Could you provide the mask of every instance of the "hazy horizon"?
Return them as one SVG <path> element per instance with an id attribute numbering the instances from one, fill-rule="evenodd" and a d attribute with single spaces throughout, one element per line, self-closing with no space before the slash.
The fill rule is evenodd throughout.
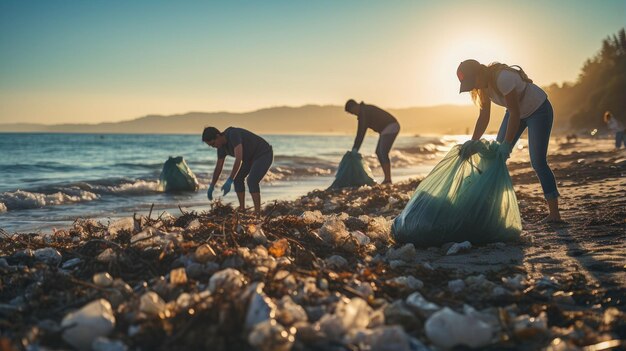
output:
<path id="1" fill-rule="evenodd" d="M 83 122 L 42 123 L 32 122 L 12 122 L 6 123 L 0 122 L 0 125 L 17 124 L 34 124 L 48 126 L 54 126 L 68 124 L 77 124 L 94 125 L 112 123 L 117 123 L 128 122 L 147 117 L 170 117 L 183 116 L 191 114 L 229 114 L 238 115 L 253 114 L 260 111 L 283 108 L 292 109 L 297 109 L 310 106 L 319 107 L 332 107 L 343 108 L 343 105 L 337 104 L 325 104 L 308 103 L 300 105 L 279 105 L 263 107 L 256 109 L 240 111 L 217 110 L 213 111 L 193 111 L 175 112 L 171 114 L 153 113 L 149 113 L 139 116 L 132 117 L 127 119 L 113 120 L 105 120 L 94 122 L 87 121 Z M 399 110 L 422 109 L 435 108 L 458 107 L 476 107 L 476 113 L 478 113 L 478 108 L 471 102 L 464 104 L 444 104 L 424 106 L 410 106 L 404 107 L 378 106 L 386 110 Z M 351 117 L 347 113 L 346 116 Z"/>
<path id="2" fill-rule="evenodd" d="M 225 111 L 243 113 L 273 106 L 340 105 L 349 97 L 389 108 L 400 109 L 418 106 L 471 105 L 469 94 L 459 94 L 455 71 L 459 62 L 470 57 L 485 62 L 497 61 L 521 65 L 539 86 L 575 81 L 584 62 L 600 48 L 601 40 L 623 26 L 626 2 L 619 0 L 597 2 L 556 0 L 545 3 L 484 0 L 472 2 L 449 0 L 436 2 L 400 0 L 388 2 L 365 3 L 354 0 L 337 3 L 328 1 L 309 3 L 273 1 L 258 3 L 188 1 L 184 3 L 136 1 L 78 2 L 60 0 L 52 2 L 0 2 L 0 123 L 37 123 L 48 124 L 116 122 L 153 114 L 169 115 L 189 111 Z"/>

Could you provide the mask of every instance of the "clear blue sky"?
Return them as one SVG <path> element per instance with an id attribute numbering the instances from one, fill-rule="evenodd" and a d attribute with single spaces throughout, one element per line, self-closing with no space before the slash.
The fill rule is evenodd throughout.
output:
<path id="1" fill-rule="evenodd" d="M 487 62 L 496 61 L 521 65 L 538 84 L 575 80 L 583 61 L 596 53 L 603 39 L 626 25 L 626 0 L 585 1 L 573 0 L 546 1 L 349 1 L 120 1 L 116 0 L 60 1 L 3 0 L 0 4 L 0 123 L 26 122 L 47 123 L 116 121 L 153 113 L 164 114 L 219 110 L 242 111 L 277 105 L 341 104 L 349 97 L 389 107 L 469 103 L 469 97 L 458 93 L 455 71 L 459 61 L 471 57 Z"/>

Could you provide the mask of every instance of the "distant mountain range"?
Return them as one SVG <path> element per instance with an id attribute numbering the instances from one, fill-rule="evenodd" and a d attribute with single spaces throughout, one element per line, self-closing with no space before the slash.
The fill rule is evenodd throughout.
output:
<path id="1" fill-rule="evenodd" d="M 66 124 L 50 125 L 21 123 L 11 124 L 0 124 L 0 132 L 40 132 L 63 133 L 117 133 L 140 134 L 180 134 L 199 133 L 207 126 L 214 126 L 220 129 L 230 126 L 242 127 L 263 134 L 353 134 L 356 129 L 356 117 L 344 112 L 343 106 L 324 105 L 306 105 L 299 107 L 272 107 L 244 113 L 218 112 L 192 112 L 168 116 L 158 115 L 149 115 L 131 120 L 111 123 L 87 124 Z M 424 133 L 465 133 L 467 129 L 472 130 L 478 113 L 478 108 L 474 106 L 443 105 L 431 107 L 418 107 L 398 109 L 388 109 L 399 121 L 402 127 L 401 133 L 419 134 Z M 496 128 L 501 119 L 502 111 L 495 109 L 489 131 Z"/>

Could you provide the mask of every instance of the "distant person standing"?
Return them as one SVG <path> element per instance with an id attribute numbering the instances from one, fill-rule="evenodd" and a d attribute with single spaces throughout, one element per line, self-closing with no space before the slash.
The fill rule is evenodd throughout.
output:
<path id="1" fill-rule="evenodd" d="M 212 201 L 214 188 L 221 174 L 224 162 L 227 155 L 235 158 L 231 172 L 222 188 L 224 197 L 230 191 L 233 183 L 234 183 L 241 211 L 245 211 L 245 189 L 244 180 L 246 180 L 254 204 L 256 217 L 260 216 L 261 197 L 259 184 L 269 169 L 273 161 L 273 151 L 271 145 L 261 137 L 245 129 L 233 127 L 229 127 L 222 132 L 213 127 L 206 127 L 202 135 L 202 141 L 208 145 L 217 149 L 217 160 L 211 183 L 207 192 L 208 199 Z"/>
<path id="2" fill-rule="evenodd" d="M 623 144 L 626 148 L 626 131 L 623 123 L 614 117 L 610 111 L 606 111 L 604 115 L 604 121 L 607 125 L 608 129 L 613 132 L 615 132 L 615 145 L 616 149 L 620 149 Z"/>
<path id="3" fill-rule="evenodd" d="M 505 64 L 495 63 L 486 66 L 472 59 L 461 62 L 457 70 L 457 76 L 460 82 L 460 92 L 471 92 L 472 99 L 479 105 L 480 111 L 471 140 L 465 143 L 461 149 L 461 156 L 467 158 L 477 151 L 472 146 L 481 138 L 485 131 L 490 119 L 491 101 L 506 108 L 506 112 L 496 139 L 500 144 L 499 151 L 505 158 L 509 157 L 513 147 L 527 127 L 528 129 L 528 145 L 531 163 L 541 184 L 543 192 L 549 208 L 549 215 L 541 221 L 545 223 L 562 223 L 558 203 L 559 194 L 555 178 L 547 162 L 547 152 L 553 121 L 553 110 L 545 92 L 533 82 L 520 67 L 514 68 Z"/>
<path id="4" fill-rule="evenodd" d="M 396 118 L 386 111 L 376 106 L 363 103 L 358 103 L 352 98 L 345 103 L 345 111 L 358 117 L 358 128 L 352 151 L 357 154 L 361 146 L 367 130 L 369 128 L 380 134 L 376 150 L 376 154 L 383 170 L 384 176 L 383 184 L 391 183 L 391 165 L 389 153 L 396 138 L 400 130 L 400 126 Z"/>

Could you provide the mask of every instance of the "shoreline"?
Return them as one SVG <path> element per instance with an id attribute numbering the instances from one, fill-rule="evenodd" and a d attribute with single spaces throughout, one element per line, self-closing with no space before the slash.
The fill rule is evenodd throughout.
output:
<path id="1" fill-rule="evenodd" d="M 102 297 L 110 302 L 115 321 L 107 337 L 131 348 L 248 348 L 251 343 L 260 349 L 299 349 L 394 345 L 399 350 L 441 348 L 442 341 L 433 332 L 433 321 L 450 315 L 490 332 L 488 340 L 481 340 L 483 349 L 575 349 L 597 344 L 597 350 L 626 347 L 626 202 L 625 197 L 626 151 L 610 151 L 610 144 L 584 141 L 573 144 L 555 144 L 548 159 L 559 183 L 563 216 L 570 224 L 556 227 L 536 224 L 546 210 L 540 187 L 527 161 L 527 151 L 516 151 L 508 163 L 523 220 L 523 233 L 519 242 L 487 244 L 446 256 L 449 247 L 421 248 L 393 244 L 389 239 L 388 222 L 400 212 L 420 180 L 346 190 L 313 191 L 293 201 L 279 201 L 266 205 L 262 224 L 245 215 L 237 215 L 230 207 L 217 204 L 208 212 L 187 212 L 177 217 L 139 216 L 104 225 L 91 221 L 78 221 L 73 228 L 48 235 L 0 235 L 2 283 L 0 291 L 0 342 L 19 348 L 33 343 L 48 347 L 67 347 L 60 321 L 70 312 Z M 115 282 L 105 285 L 93 276 L 107 271 Z M 359 310 L 357 319 L 346 319 L 347 309 Z M 55 249 L 59 255 L 43 256 L 38 249 Z M 448 330 L 445 338 L 464 338 Z M 250 321 L 250 309 L 258 319 Z"/>

